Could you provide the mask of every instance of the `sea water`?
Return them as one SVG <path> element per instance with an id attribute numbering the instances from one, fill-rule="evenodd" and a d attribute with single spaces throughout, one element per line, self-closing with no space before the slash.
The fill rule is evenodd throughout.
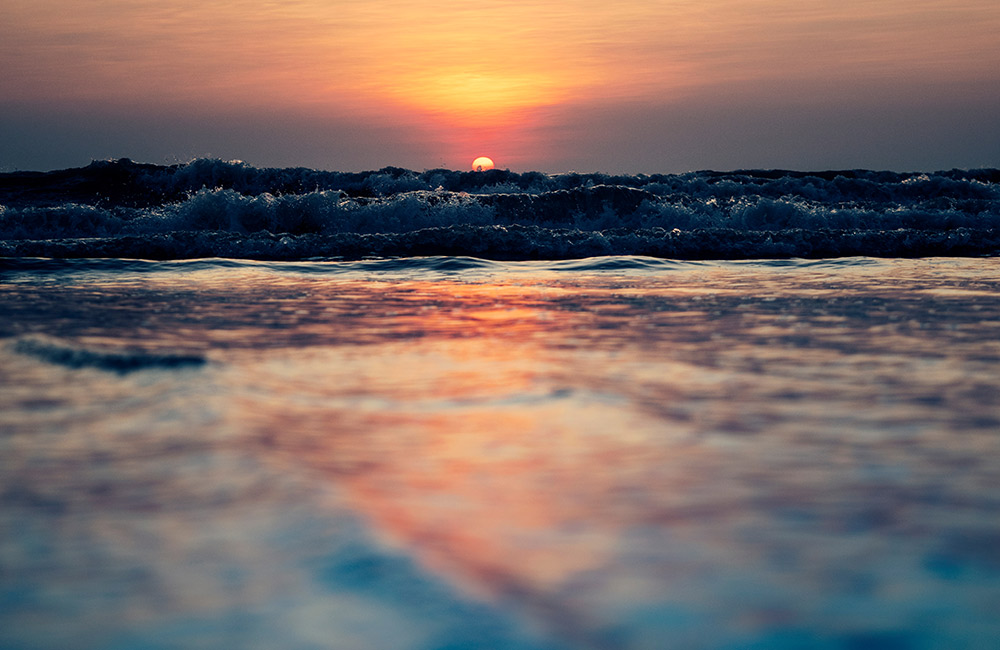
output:
<path id="1" fill-rule="evenodd" d="M 626 175 L 492 171 L 466 173 L 440 169 L 419 172 L 392 167 L 366 172 L 337 172 L 306 169 L 261 169 L 239 162 L 203 160 L 168 167 L 124 160 L 95 162 L 80 169 L 0 174 L 0 257 L 185 259 L 215 257 L 290 261 L 314 258 L 357 260 L 372 257 L 470 256 L 495 260 L 568 259 L 615 255 L 648 256 L 664 259 L 702 259 L 975 256 L 1000 254 L 1000 169 L 987 169 L 905 173 L 863 170 L 801 172 L 782 170 L 699 171 L 682 174 Z"/>
<path id="2" fill-rule="evenodd" d="M 492 261 L 462 256 L 346 261 L 257 262 L 246 260 L 4 259 L 0 270 L 0 646 L 15 648 L 549 649 L 774 648 L 872 649 L 993 648 L 1000 637 L 1000 271 L 995 258 L 681 261 L 627 255 L 563 261 Z"/>

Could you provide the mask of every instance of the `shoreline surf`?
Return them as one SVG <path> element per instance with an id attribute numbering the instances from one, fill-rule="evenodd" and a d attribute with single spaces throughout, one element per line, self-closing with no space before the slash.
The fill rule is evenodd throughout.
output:
<path id="1" fill-rule="evenodd" d="M 391 167 L 369 172 L 328 172 L 303 168 L 263 169 L 236 162 L 197 160 L 183 165 L 159 166 L 121 159 L 64 171 L 0 173 L 0 257 L 186 259 L 213 257 L 266 260 L 361 259 L 372 257 L 467 256 L 499 260 L 572 259 L 609 255 L 638 255 L 669 259 L 731 259 L 872 257 L 993 256 L 1000 254 L 1000 170 L 956 170 L 927 173 L 904 173 L 855 170 L 816 172 L 761 170 L 655 175 L 558 174 L 432 170 L 420 172 Z"/>

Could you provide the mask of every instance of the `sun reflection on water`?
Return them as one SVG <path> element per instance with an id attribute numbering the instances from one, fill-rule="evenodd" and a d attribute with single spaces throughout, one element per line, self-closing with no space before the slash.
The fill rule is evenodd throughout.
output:
<path id="1" fill-rule="evenodd" d="M 911 261 L 831 269 L 694 265 L 684 272 L 582 274 L 515 272 L 400 277 L 284 273 L 261 269 L 141 277 L 139 282 L 0 287 L 13 336 L 36 332 L 43 321 L 50 336 L 95 352 L 115 346 L 203 354 L 204 367 L 123 375 L 47 364 L 3 348 L 4 469 L 8 519 L 24 511 L 55 524 L 73 522 L 74 540 L 45 576 L 58 584 L 78 585 L 62 571 L 84 551 L 147 571 L 142 585 L 113 574 L 134 589 L 132 621 L 154 620 L 160 611 L 218 611 L 277 593 L 284 571 L 318 551 L 296 547 L 295 556 L 276 558 L 245 526 L 284 539 L 314 539 L 298 528 L 284 529 L 285 513 L 309 493 L 307 518 L 322 522 L 345 509 L 358 515 L 383 546 L 467 598 L 521 613 L 573 647 L 607 647 L 609 630 L 629 635 L 615 647 L 643 648 L 695 634 L 710 647 L 804 628 L 837 640 L 884 624 L 912 630 L 912 612 L 931 605 L 952 621 L 974 617 L 997 566 L 994 485 L 997 481 L 997 301 L 976 260 L 934 288 Z M 237 551 L 192 565 L 189 560 L 222 542 L 197 536 L 207 520 L 217 536 L 239 519 Z M 224 562 L 244 562 L 246 592 L 227 590 Z M 188 573 L 197 594 L 186 594 L 174 582 Z M 0 544 L 7 558 L 21 552 L 17 538 Z M 335 494 L 335 505 L 314 498 L 322 490 Z M 154 529 L 159 547 L 144 547 Z"/>

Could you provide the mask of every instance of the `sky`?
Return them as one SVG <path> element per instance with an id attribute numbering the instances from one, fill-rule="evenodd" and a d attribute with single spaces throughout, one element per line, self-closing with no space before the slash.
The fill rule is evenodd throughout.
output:
<path id="1" fill-rule="evenodd" d="M 654 1 L 388 0 L 0 0 L 0 171 L 72 167 L 111 157 L 172 164 L 202 157 L 241 160 L 259 166 L 300 166 L 347 171 L 395 167 L 468 169 L 476 155 L 492 156 L 498 168 L 555 172 L 665 173 L 745 168 L 925 170 L 1000 166 L 1000 2 L 993 0 L 703 0 Z"/>

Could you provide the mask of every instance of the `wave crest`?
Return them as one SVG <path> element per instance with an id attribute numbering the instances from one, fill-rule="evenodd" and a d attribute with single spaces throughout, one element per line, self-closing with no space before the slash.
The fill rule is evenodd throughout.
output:
<path id="1" fill-rule="evenodd" d="M 138 237 L 152 247 L 167 235 L 177 242 L 179 233 L 193 233 L 194 239 L 227 233 L 244 236 L 245 243 L 263 234 L 293 237 L 400 235 L 434 229 L 458 237 L 462 228 L 502 228 L 525 227 L 589 234 L 564 234 L 563 250 L 577 250 L 583 238 L 595 243 L 593 254 L 605 254 L 596 243 L 622 229 L 630 230 L 636 247 L 616 254 L 640 254 L 651 246 L 648 231 L 725 231 L 747 238 L 749 233 L 807 232 L 839 231 L 845 246 L 857 231 L 893 231 L 901 229 L 941 234 L 963 230 L 981 231 L 980 240 L 1000 228 L 1000 171 L 991 169 L 921 173 L 902 173 L 859 170 L 819 172 L 759 170 L 662 175 L 548 174 L 502 170 L 459 172 L 439 169 L 420 172 L 391 167 L 369 172 L 333 172 L 299 168 L 277 169 L 257 168 L 238 161 L 198 160 L 184 165 L 160 166 L 123 160 L 92 163 L 89 167 L 53 172 L 0 174 L 0 239 L 8 252 L 25 249 L 16 242 Z M 307 251 L 313 254 L 346 255 L 351 246 Z M 260 250 L 233 248 L 236 257 L 257 256 Z M 533 256 L 537 241 L 519 253 L 526 258 Z M 801 255 L 803 245 L 778 248 Z M 970 247 L 977 254 L 992 253 L 995 249 Z M 514 238 L 515 229 L 506 233 L 509 249 Z M 732 251 L 718 250 L 720 258 Z"/>

